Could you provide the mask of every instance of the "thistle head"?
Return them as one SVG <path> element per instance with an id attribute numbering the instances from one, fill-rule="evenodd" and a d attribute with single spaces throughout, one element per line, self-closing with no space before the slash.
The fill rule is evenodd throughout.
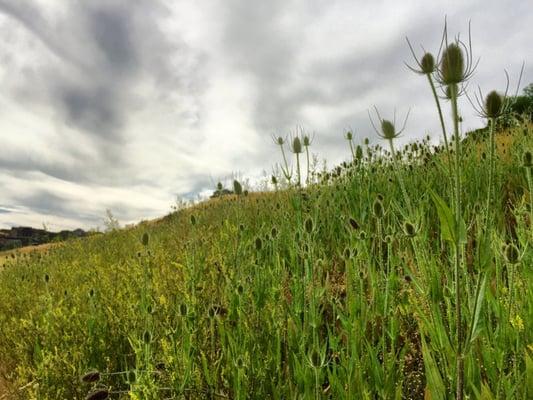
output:
<path id="1" fill-rule="evenodd" d="M 499 117 L 502 113 L 504 105 L 503 97 L 495 91 L 491 91 L 485 98 L 484 110 L 486 117 L 491 118 L 495 118 Z"/>
<path id="2" fill-rule="evenodd" d="M 447 85 L 458 84 L 465 80 L 465 58 L 461 46 L 457 43 L 450 43 L 445 49 L 441 57 L 439 73 L 442 83 Z"/>
<path id="3" fill-rule="evenodd" d="M 300 154 L 303 152 L 301 139 L 297 136 L 295 136 L 292 142 L 292 144 L 291 151 L 295 154 Z"/>
<path id="4" fill-rule="evenodd" d="M 234 180 L 233 185 L 234 189 L 234 193 L 239 196 L 242 195 L 243 191 L 242 186 L 237 180 Z"/>
<path id="5" fill-rule="evenodd" d="M 381 121 L 381 129 L 382 137 L 386 139 L 391 140 L 395 138 L 396 136 L 396 132 L 394 124 L 390 121 L 385 119 Z"/>
<path id="6" fill-rule="evenodd" d="M 304 135 L 302 139 L 303 141 L 303 145 L 304 147 L 308 147 L 310 146 L 312 142 L 312 138 L 308 135 Z"/>
<path id="7" fill-rule="evenodd" d="M 396 114 L 394 117 L 393 121 L 388 120 L 382 118 L 377 108 L 378 107 L 374 107 L 375 111 L 379 124 L 380 129 L 378 130 L 369 111 L 369 116 L 371 124 L 378 136 L 384 139 L 391 141 L 401 136 L 401 135 L 405 128 L 410 112 L 410 110 L 406 115 L 403 126 L 400 130 L 397 130 L 395 125 L 396 119 Z"/>
<path id="8" fill-rule="evenodd" d="M 435 71 L 436 67 L 434 56 L 430 53 L 428 52 L 423 55 L 423 56 L 420 61 L 421 72 L 427 75 L 431 74 Z"/>
<path id="9" fill-rule="evenodd" d="M 346 140 L 351 141 L 353 140 L 353 133 L 351 131 L 347 131 L 345 135 Z"/>

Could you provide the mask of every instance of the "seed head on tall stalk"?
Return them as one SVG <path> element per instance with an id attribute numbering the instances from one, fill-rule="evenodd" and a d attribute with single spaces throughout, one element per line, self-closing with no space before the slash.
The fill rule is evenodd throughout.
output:
<path id="1" fill-rule="evenodd" d="M 509 75 L 505 70 L 506 80 L 506 88 L 503 95 L 494 90 L 485 97 L 479 87 L 473 98 L 467 95 L 469 101 L 480 117 L 488 120 L 489 132 L 489 180 L 488 184 L 484 223 L 488 227 L 490 214 L 494 182 L 495 142 L 495 128 L 497 120 L 510 113 L 513 104 L 513 100 L 517 95 L 524 67 L 523 63 L 515 95 L 511 98 L 508 97 L 509 83 Z"/>
<path id="2" fill-rule="evenodd" d="M 464 400 L 464 334 L 462 312 L 462 287 L 461 283 L 462 263 L 462 253 L 461 224 L 462 218 L 461 195 L 461 145 L 459 129 L 460 119 L 457 102 L 459 96 L 464 90 L 469 80 L 472 76 L 479 62 L 474 60 L 472 50 L 470 24 L 469 25 L 468 43 L 461 41 L 458 35 L 450 44 L 448 40 L 447 27 L 446 22 L 443 33 L 444 49 L 439 60 L 437 71 L 437 82 L 444 88 L 451 102 L 454 136 L 454 150 L 455 160 L 454 171 L 455 223 L 454 248 L 455 254 L 454 263 L 456 329 L 456 400 Z"/>
<path id="3" fill-rule="evenodd" d="M 405 201 L 408 208 L 409 214 L 413 211 L 410 199 L 408 195 L 401 177 L 398 170 L 396 153 L 393 141 L 401 136 L 405 128 L 410 113 L 410 109 L 406 114 L 402 128 L 400 130 L 396 130 L 396 113 L 395 111 L 393 121 L 387 120 L 382 118 L 376 106 L 374 107 L 376 115 L 378 119 L 380 129 L 378 130 L 370 113 L 368 114 L 373 128 L 379 137 L 388 141 L 393 161 L 395 172 Z"/>
<path id="4" fill-rule="evenodd" d="M 296 156 L 297 168 L 297 177 L 298 179 L 297 184 L 299 188 L 301 185 L 301 175 L 300 160 L 300 156 L 303 152 L 303 148 L 301 139 L 297 134 L 292 140 L 290 150 Z"/>
<path id="5" fill-rule="evenodd" d="M 280 136 L 278 137 L 273 137 L 273 140 L 276 145 L 280 146 L 280 148 L 282 155 L 284 163 L 284 166 L 281 166 L 282 173 L 289 184 L 290 186 L 292 175 L 292 167 L 290 171 L 284 149 L 284 147 L 286 140 Z"/>
<path id="6" fill-rule="evenodd" d="M 437 70 L 437 65 L 433 54 L 424 50 L 424 54 L 419 60 L 408 38 L 406 38 L 408 45 L 418 68 L 409 65 L 405 63 L 410 70 L 418 74 L 426 76 L 432 92 L 437 108 L 445 146 L 445 148 L 450 166 L 451 167 L 450 151 L 448 141 L 441 105 L 437 94 L 433 76 Z M 444 34 L 443 37 L 437 58 L 439 58 L 444 40 Z"/>
<path id="7" fill-rule="evenodd" d="M 305 149 L 306 154 L 307 170 L 306 180 L 306 184 L 309 184 L 310 176 L 310 163 L 309 148 L 311 145 L 314 139 L 314 133 L 312 137 L 307 134 L 304 134 L 302 139 L 302 143 Z"/>

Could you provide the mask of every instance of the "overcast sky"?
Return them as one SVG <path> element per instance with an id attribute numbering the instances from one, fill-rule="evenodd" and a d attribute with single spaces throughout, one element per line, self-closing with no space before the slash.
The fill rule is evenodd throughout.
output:
<path id="1" fill-rule="evenodd" d="M 438 141 L 439 133 L 433 101 L 425 79 L 407 70 L 403 63 L 412 60 L 404 37 L 436 53 L 447 14 L 450 34 L 467 33 L 470 18 L 474 53 L 481 60 L 473 82 L 485 90 L 505 88 L 504 68 L 508 70 L 515 85 L 522 60 L 526 62 L 522 87 L 533 80 L 531 1 L 471 0 L 437 2 L 433 1 L 237 0 L 0 0 L 0 186 L 0 229 L 16 225 L 46 226 L 51 229 L 100 227 L 107 208 L 123 223 L 165 215 L 177 196 L 190 198 L 212 189 L 216 182 L 237 174 L 255 180 L 280 160 L 270 135 L 286 135 L 298 125 L 316 135 L 312 150 L 332 166 L 350 156 L 342 133 L 351 126 L 360 142 L 365 136 L 376 142 L 366 111 L 375 104 L 385 116 L 392 116 L 395 106 L 400 116 L 413 107 L 403 141 L 431 134 Z M 479 127 L 483 122 L 463 103 L 464 129 Z"/>

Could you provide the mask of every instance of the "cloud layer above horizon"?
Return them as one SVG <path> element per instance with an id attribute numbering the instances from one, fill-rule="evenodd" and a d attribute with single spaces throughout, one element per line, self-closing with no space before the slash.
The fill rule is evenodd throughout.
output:
<path id="1" fill-rule="evenodd" d="M 498 1 L 406 2 L 381 1 L 366 4 L 350 1 L 301 0 L 254 2 L 245 0 L 209 1 L 133 0 L 0 0 L 0 31 L 4 39 L 0 57 L 0 227 L 45 224 L 51 229 L 100 227 L 108 208 L 123 224 L 166 214 L 176 197 L 189 198 L 208 193 L 219 180 L 228 180 L 236 173 L 255 182 L 279 160 L 271 135 L 286 135 L 298 125 L 316 134 L 312 151 L 332 165 L 349 157 L 342 133 L 348 128 L 354 129 L 359 142 L 366 136 L 375 141 L 366 111 L 375 104 L 387 116 L 397 110 L 400 115 L 412 108 L 404 140 L 412 140 L 430 134 L 438 141 L 438 122 L 434 115 L 431 95 L 423 78 L 408 71 L 403 62 L 412 60 L 404 37 L 436 53 L 446 14 L 451 34 L 466 33 L 471 19 L 474 54 L 481 59 L 473 83 L 484 89 L 504 88 L 506 68 L 515 82 L 522 62 L 526 62 L 522 86 L 533 81 L 530 41 L 533 33 L 528 2 L 503 3 Z M 482 125 L 466 102 L 464 106 L 464 130 Z"/>

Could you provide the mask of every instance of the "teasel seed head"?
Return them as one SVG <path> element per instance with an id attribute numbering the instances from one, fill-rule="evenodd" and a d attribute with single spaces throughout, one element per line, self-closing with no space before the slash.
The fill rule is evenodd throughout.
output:
<path id="1" fill-rule="evenodd" d="M 274 240 L 277 237 L 278 233 L 278 231 L 276 227 L 273 227 L 271 231 L 271 235 Z"/>
<path id="2" fill-rule="evenodd" d="M 351 131 L 347 131 L 345 135 L 346 140 L 350 141 L 353 140 L 353 133 Z"/>
<path id="3" fill-rule="evenodd" d="M 352 229 L 354 230 L 358 230 L 360 227 L 358 222 L 352 217 L 349 218 L 349 223 Z"/>
<path id="4" fill-rule="evenodd" d="M 243 191 L 242 186 L 237 180 L 234 180 L 233 184 L 234 192 L 237 195 L 242 195 Z"/>
<path id="5" fill-rule="evenodd" d="M 391 244 L 393 241 L 393 236 L 391 235 L 386 235 L 385 237 L 385 241 L 387 244 Z"/>
<path id="6" fill-rule="evenodd" d="M 363 150 L 361 146 L 357 144 L 355 153 L 356 157 L 357 160 L 361 160 L 363 157 Z"/>
<path id="7" fill-rule="evenodd" d="M 255 240 L 255 247 L 257 251 L 261 251 L 263 243 L 262 244 L 262 239 L 259 237 L 258 236 Z"/>
<path id="8" fill-rule="evenodd" d="M 405 221 L 403 224 L 403 230 L 406 236 L 410 237 L 414 237 L 416 235 L 417 231 L 416 227 L 410 222 L 409 221 Z"/>
<path id="9" fill-rule="evenodd" d="M 106 389 L 97 389 L 88 394 L 85 398 L 85 400 L 103 400 L 108 399 L 109 395 L 109 391 Z"/>
<path id="10" fill-rule="evenodd" d="M 346 260 L 347 260 L 351 259 L 351 255 L 352 256 L 350 248 L 346 247 L 344 250 L 343 254 L 343 258 Z"/>
<path id="11" fill-rule="evenodd" d="M 293 138 L 292 145 L 292 152 L 296 154 L 299 154 L 303 152 L 302 145 L 302 143 L 299 137 L 297 136 Z"/>
<path id="12" fill-rule="evenodd" d="M 195 226 L 197 221 L 195 216 L 193 213 L 190 217 L 190 221 L 193 226 Z"/>
<path id="13" fill-rule="evenodd" d="M 463 52 L 460 46 L 456 43 L 450 43 L 445 49 L 441 57 L 440 69 L 439 71 L 442 82 L 446 85 L 458 84 L 464 81 L 465 71 L 465 62 Z"/>
<path id="14" fill-rule="evenodd" d="M 144 246 L 147 246 L 149 242 L 149 237 L 148 233 L 145 232 L 142 236 L 142 237 L 141 241 Z"/>
<path id="15" fill-rule="evenodd" d="M 271 181 L 273 185 L 277 185 L 278 184 L 278 180 L 277 180 L 276 176 L 272 175 L 271 180 Z"/>
<path id="16" fill-rule="evenodd" d="M 373 204 L 373 211 L 374 215 L 378 218 L 382 218 L 384 215 L 384 209 L 382 201 L 376 198 Z"/>
<path id="17" fill-rule="evenodd" d="M 152 336 L 150 331 L 146 330 L 143 334 L 143 340 L 145 344 L 150 344 L 152 340 Z"/>
<path id="18" fill-rule="evenodd" d="M 497 118 L 501 115 L 503 110 L 504 104 L 502 96 L 495 91 L 491 91 L 486 97 L 485 102 L 484 113 L 487 118 Z"/>
<path id="19" fill-rule="evenodd" d="M 45 283 L 49 283 L 50 278 L 48 274 L 45 274 L 44 279 Z"/>
<path id="20" fill-rule="evenodd" d="M 366 232 L 365 231 L 361 231 L 359 234 L 359 239 L 361 240 L 365 240 L 367 236 Z"/>
<path id="21" fill-rule="evenodd" d="M 85 373 L 85 374 L 80 377 L 80 380 L 85 383 L 94 383 L 99 381 L 101 377 L 100 372 L 97 370 L 92 370 Z"/>
<path id="22" fill-rule="evenodd" d="M 188 309 L 187 304 L 183 303 L 181 303 L 179 309 L 180 311 L 180 315 L 183 317 L 187 316 L 188 312 Z"/>
<path id="23" fill-rule="evenodd" d="M 506 261 L 510 264 L 514 264 L 518 263 L 519 259 L 519 251 L 517 247 L 513 244 L 508 244 L 505 248 L 505 257 Z"/>
<path id="24" fill-rule="evenodd" d="M 427 52 L 428 53 L 425 53 L 421 59 L 420 64 L 421 71 L 422 73 L 427 75 L 431 74 L 435 72 L 436 66 L 434 57 L 431 53 Z"/>

